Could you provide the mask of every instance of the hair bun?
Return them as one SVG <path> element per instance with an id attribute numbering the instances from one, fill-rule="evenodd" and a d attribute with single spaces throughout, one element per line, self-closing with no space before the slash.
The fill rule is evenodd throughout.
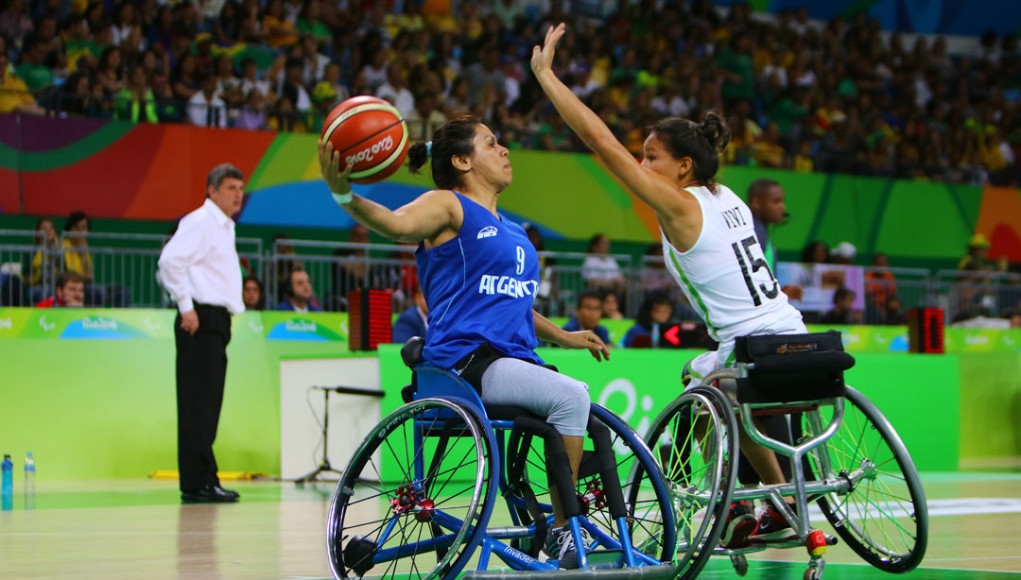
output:
<path id="1" fill-rule="evenodd" d="M 724 119 L 716 111 L 709 111 L 705 117 L 699 128 L 703 138 L 710 149 L 720 155 L 725 149 L 730 140 L 730 131 Z"/>

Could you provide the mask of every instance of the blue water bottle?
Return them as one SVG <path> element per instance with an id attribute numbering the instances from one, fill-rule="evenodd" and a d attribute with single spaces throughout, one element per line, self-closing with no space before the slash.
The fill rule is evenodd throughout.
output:
<path id="1" fill-rule="evenodd" d="M 13 463 L 10 454 L 5 454 L 2 464 L 2 510 L 13 510 Z"/>

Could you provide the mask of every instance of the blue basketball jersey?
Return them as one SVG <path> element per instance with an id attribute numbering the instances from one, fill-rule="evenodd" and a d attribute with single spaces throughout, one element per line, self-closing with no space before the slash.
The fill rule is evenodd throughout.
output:
<path id="1" fill-rule="evenodd" d="M 427 338 L 423 358 L 436 366 L 450 368 L 485 342 L 489 342 L 495 350 L 506 356 L 543 363 L 533 350 L 537 347 L 532 306 L 539 283 L 538 256 L 522 227 L 501 217 L 497 218 L 484 208 L 467 197 L 454 192 L 463 207 L 464 221 L 456 237 L 432 249 L 420 244 L 416 252 L 418 274 L 429 309 Z"/>

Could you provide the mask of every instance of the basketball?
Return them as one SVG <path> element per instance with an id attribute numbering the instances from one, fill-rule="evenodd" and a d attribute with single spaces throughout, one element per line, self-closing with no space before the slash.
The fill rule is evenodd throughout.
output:
<path id="1" fill-rule="evenodd" d="M 348 179 L 353 183 L 366 184 L 379 182 L 393 175 L 400 167 L 406 157 L 408 146 L 408 133 L 405 119 L 394 106 L 385 100 L 370 96 L 356 96 L 342 102 L 331 111 L 323 123 L 322 138 L 332 143 L 334 151 L 339 152 L 341 170 L 353 163 L 353 170 Z"/>

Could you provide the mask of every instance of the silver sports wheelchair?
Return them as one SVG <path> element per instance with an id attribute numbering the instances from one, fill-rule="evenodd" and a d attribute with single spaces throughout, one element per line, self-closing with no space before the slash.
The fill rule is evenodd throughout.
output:
<path id="1" fill-rule="evenodd" d="M 569 466 L 560 436 L 548 423 L 520 408 L 484 406 L 477 392 L 456 374 L 421 362 L 421 339 L 411 339 L 402 350 L 403 362 L 413 369 L 413 384 L 404 390 L 406 404 L 382 419 L 356 450 L 333 495 L 327 523 L 327 545 L 332 574 L 338 578 L 371 576 L 453 578 L 467 568 L 466 576 L 547 575 L 673 577 L 676 539 L 673 498 L 653 453 L 626 423 L 599 405 L 592 405 L 585 451 L 576 486 L 572 486 Z M 552 520 L 551 489 L 556 489 L 578 548 L 570 570 L 560 570 L 566 563 L 539 556 Z M 503 562 L 490 571 L 493 556 Z"/>
<path id="2" fill-rule="evenodd" d="M 810 504 L 814 504 L 843 541 L 870 564 L 886 572 L 901 573 L 913 570 L 922 560 L 927 546 L 928 520 L 926 502 L 918 474 L 905 447 L 888 421 L 864 396 L 844 383 L 843 372 L 855 363 L 843 349 L 838 331 L 824 333 L 741 337 L 736 341 L 736 365 L 706 375 L 701 386 L 687 389 L 656 418 L 645 439 L 650 448 L 658 450 L 673 498 L 677 531 L 677 578 L 692 578 L 700 572 L 711 555 L 729 555 L 739 576 L 748 572 L 747 553 L 772 548 L 805 547 L 810 559 L 804 578 L 822 578 L 826 548 L 838 541 L 812 525 Z M 739 549 L 725 549 L 719 544 L 731 502 L 743 500 L 770 500 L 791 525 L 796 538 L 781 542 L 752 543 Z M 737 487 L 739 422 L 753 440 L 790 459 L 790 484 Z M 753 418 L 764 415 L 789 416 L 790 439 L 785 441 L 762 432 Z M 795 498 L 794 510 L 787 508 L 784 497 Z"/>

